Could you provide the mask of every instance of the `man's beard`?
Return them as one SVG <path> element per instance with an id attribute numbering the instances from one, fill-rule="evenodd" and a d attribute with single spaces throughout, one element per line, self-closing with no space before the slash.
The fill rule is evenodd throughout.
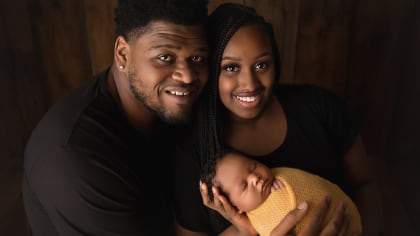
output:
<path id="1" fill-rule="evenodd" d="M 143 87 L 142 83 L 140 79 L 136 80 L 136 74 L 132 72 L 129 72 L 128 77 L 129 81 L 130 89 L 134 96 L 137 101 L 142 104 L 157 115 L 163 122 L 170 124 L 184 124 L 189 123 L 191 110 L 187 110 L 183 111 L 178 114 L 173 114 L 164 106 L 163 102 L 152 102 L 151 97 L 139 89 Z M 159 97 L 157 97 L 157 100 L 160 101 Z M 135 87 L 137 83 L 138 87 Z"/>

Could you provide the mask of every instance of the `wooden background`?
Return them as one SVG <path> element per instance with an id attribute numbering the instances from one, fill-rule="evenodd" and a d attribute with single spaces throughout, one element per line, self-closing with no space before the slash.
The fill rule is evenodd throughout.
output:
<path id="1" fill-rule="evenodd" d="M 274 25 L 283 60 L 282 83 L 312 83 L 333 91 L 346 100 L 360 122 L 367 150 L 375 158 L 377 170 L 381 177 L 382 188 L 385 198 L 384 206 L 387 235 L 420 235 L 420 192 L 419 187 L 420 123 L 420 1 L 412 0 L 257 0 L 229 1 L 211 0 L 209 6 L 210 11 L 222 2 L 238 2 L 254 7 Z M 21 192 L 23 154 L 25 143 L 33 128 L 50 106 L 60 98 L 95 74 L 106 68 L 111 63 L 114 37 L 113 16 L 116 0 L 0 0 L 0 140 L 0 235 L 26 235 L 26 231 Z"/>

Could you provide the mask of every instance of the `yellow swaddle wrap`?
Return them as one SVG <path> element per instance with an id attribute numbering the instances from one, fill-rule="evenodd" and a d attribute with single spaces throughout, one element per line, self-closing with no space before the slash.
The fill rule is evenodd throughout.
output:
<path id="1" fill-rule="evenodd" d="M 307 214 L 303 220 L 297 224 L 295 234 L 299 233 L 304 225 L 308 215 L 312 214 L 314 207 L 328 194 L 331 198 L 331 204 L 323 225 L 330 219 L 335 208 L 340 201 L 346 202 L 346 213 L 351 215 L 351 220 L 348 233 L 362 232 L 361 219 L 357 207 L 353 202 L 338 186 L 327 180 L 318 176 L 298 169 L 281 167 L 272 169 L 273 175 L 283 183 L 284 187 L 270 194 L 263 204 L 251 211 L 247 212 L 250 221 L 254 227 L 261 236 L 268 236 L 272 230 L 286 215 L 289 211 L 297 207 L 297 204 L 306 200 L 309 204 L 309 208 Z"/>

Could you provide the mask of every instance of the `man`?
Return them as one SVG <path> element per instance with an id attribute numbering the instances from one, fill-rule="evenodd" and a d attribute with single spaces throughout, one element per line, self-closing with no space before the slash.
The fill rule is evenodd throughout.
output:
<path id="1" fill-rule="evenodd" d="M 208 51 L 203 24 L 207 14 L 207 1 L 165 0 L 120 0 L 116 12 L 116 34 L 113 64 L 86 86 L 77 90 L 52 107 L 34 130 L 26 147 L 24 171 L 24 201 L 29 227 L 29 234 L 42 236 L 57 235 L 171 235 L 173 220 L 169 194 L 163 184 L 169 177 L 169 155 L 164 153 L 167 149 L 162 121 L 169 123 L 186 122 L 193 105 L 207 80 L 207 68 L 206 59 Z"/>

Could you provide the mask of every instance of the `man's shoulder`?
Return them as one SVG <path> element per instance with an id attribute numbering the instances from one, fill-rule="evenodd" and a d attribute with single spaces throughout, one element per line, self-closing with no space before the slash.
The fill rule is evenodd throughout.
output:
<path id="1" fill-rule="evenodd" d="M 100 138 L 105 132 L 93 134 L 97 137 L 92 137 L 92 130 L 101 130 L 97 127 L 102 127 L 108 115 L 108 109 L 113 109 L 111 105 L 99 90 L 99 86 L 100 78 L 98 77 L 87 84 L 75 90 L 52 106 L 34 129 L 26 145 L 25 152 L 25 169 L 32 169 L 32 166 L 41 159 L 51 162 L 57 161 L 61 155 L 64 158 L 66 152 L 76 150 L 78 145 L 86 143 L 96 138 Z M 75 138 L 75 134 L 78 134 L 85 132 L 82 139 L 80 135 Z M 113 113 L 109 112 L 112 116 Z"/>

